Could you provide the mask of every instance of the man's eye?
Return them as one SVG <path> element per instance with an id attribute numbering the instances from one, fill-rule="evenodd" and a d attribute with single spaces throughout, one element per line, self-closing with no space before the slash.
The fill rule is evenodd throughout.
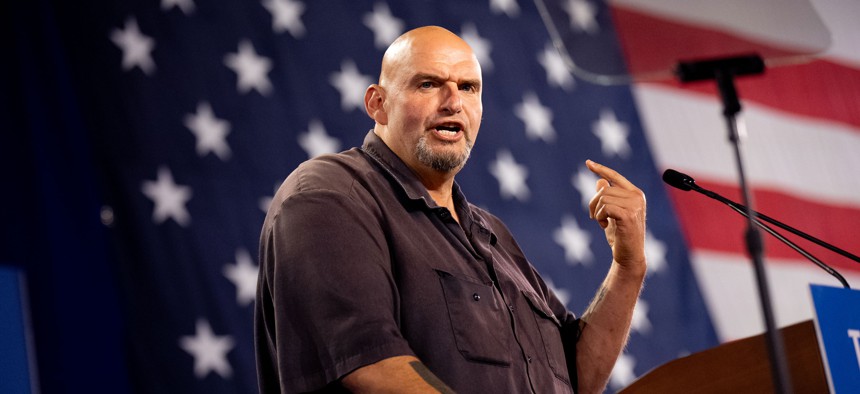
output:
<path id="1" fill-rule="evenodd" d="M 420 83 L 420 87 L 425 89 L 433 87 L 433 83 L 428 81 L 427 81 Z"/>
<path id="2" fill-rule="evenodd" d="M 463 84 L 465 85 L 461 85 L 460 89 L 468 92 L 472 92 L 476 90 L 475 89 L 474 85 L 470 84 Z"/>

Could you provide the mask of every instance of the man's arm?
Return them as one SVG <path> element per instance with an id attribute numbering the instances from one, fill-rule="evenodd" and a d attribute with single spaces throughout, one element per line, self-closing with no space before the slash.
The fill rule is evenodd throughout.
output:
<path id="1" fill-rule="evenodd" d="M 345 376 L 342 380 L 343 386 L 354 393 L 434 393 L 453 394 L 454 392 L 437 377 L 422 363 L 417 358 L 410 356 L 398 356 L 385 359 L 358 369 Z"/>
<path id="2" fill-rule="evenodd" d="M 627 341 L 634 308 L 641 289 L 646 272 L 646 262 L 644 250 L 646 205 L 644 193 L 624 177 L 610 168 L 588 161 L 587 167 L 601 178 L 597 183 L 597 193 L 589 204 L 590 215 L 604 230 L 613 253 L 613 260 L 607 276 L 590 305 L 582 317 L 582 332 L 577 347 L 577 370 L 580 393 L 598 393 L 603 391 L 616 361 Z"/>

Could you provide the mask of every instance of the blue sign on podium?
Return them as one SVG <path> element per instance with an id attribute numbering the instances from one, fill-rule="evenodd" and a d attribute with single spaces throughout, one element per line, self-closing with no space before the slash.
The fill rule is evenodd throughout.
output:
<path id="1" fill-rule="evenodd" d="M 819 285 L 811 285 L 811 290 L 815 313 L 815 323 L 822 355 L 830 387 L 831 393 L 860 393 L 860 291 Z"/>
<path id="2" fill-rule="evenodd" d="M 31 376 L 35 376 L 34 371 L 30 369 L 36 363 L 30 359 L 31 351 L 27 347 L 29 343 L 29 328 L 26 317 L 28 312 L 25 308 L 22 275 L 19 270 L 6 265 L 0 264 L 0 393 L 32 393 L 31 388 L 35 387 L 35 382 L 31 380 Z"/>

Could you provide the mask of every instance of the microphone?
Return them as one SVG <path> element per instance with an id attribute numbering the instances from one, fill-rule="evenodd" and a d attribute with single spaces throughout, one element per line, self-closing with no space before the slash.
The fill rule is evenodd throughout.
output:
<path id="1" fill-rule="evenodd" d="M 760 221 L 763 220 L 841 255 L 860 263 L 859 257 L 774 219 L 755 211 L 751 211 L 753 215 L 752 222 L 811 261 L 838 280 L 846 288 L 850 289 L 849 285 L 842 275 L 832 268 L 815 257 Z M 661 177 L 665 183 L 680 190 L 687 191 L 692 190 L 723 203 L 742 215 L 749 218 L 747 206 L 739 204 L 716 193 L 698 186 L 693 178 L 686 174 L 670 169 L 666 169 Z"/>
<path id="2" fill-rule="evenodd" d="M 696 185 L 694 180 L 689 176 L 685 174 L 679 172 L 672 169 L 667 169 L 662 176 L 663 181 L 669 185 L 684 191 L 688 191 L 694 189 L 694 188 L 699 189 L 698 185 Z"/>

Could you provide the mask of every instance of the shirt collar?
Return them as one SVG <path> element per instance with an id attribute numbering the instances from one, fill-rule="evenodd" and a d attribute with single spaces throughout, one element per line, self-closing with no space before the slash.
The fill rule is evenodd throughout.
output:
<path id="1" fill-rule="evenodd" d="M 424 207 L 429 208 L 438 207 L 427 190 L 414 173 L 385 143 L 384 141 L 371 130 L 365 137 L 361 150 L 365 152 L 385 170 L 395 182 L 397 186 L 408 198 L 414 202 L 419 203 Z"/>
<path id="2" fill-rule="evenodd" d="M 361 150 L 376 162 L 395 181 L 396 187 L 406 195 L 408 199 L 426 209 L 440 208 L 432 198 L 426 188 L 411 169 L 390 149 L 380 137 L 370 130 L 364 140 Z M 474 223 L 490 236 L 495 245 L 495 235 L 491 233 L 485 220 L 479 215 L 475 215 L 473 210 L 456 180 L 453 185 L 452 194 L 455 204 L 458 209 L 457 213 L 461 220 L 467 220 L 468 225 L 462 226 L 469 230 Z"/>

